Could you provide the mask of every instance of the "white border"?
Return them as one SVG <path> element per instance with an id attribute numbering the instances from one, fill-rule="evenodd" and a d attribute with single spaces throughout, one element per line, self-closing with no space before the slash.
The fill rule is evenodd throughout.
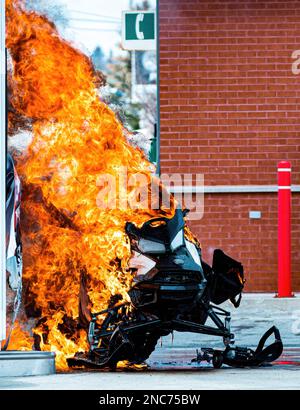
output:
<path id="1" fill-rule="evenodd" d="M 157 27 L 156 15 L 156 11 L 154 10 L 146 10 L 148 11 L 139 10 L 131 11 L 133 10 L 129 11 L 123 11 L 122 14 L 122 46 L 124 50 L 156 50 L 156 46 L 157 40 L 156 41 L 157 34 L 156 25 Z M 126 40 L 125 37 L 125 18 L 126 14 L 135 14 L 137 13 L 150 14 L 148 13 L 154 14 L 154 23 L 155 25 L 154 29 L 155 39 L 151 40 Z"/>
<path id="2" fill-rule="evenodd" d="M 6 219 L 5 215 L 6 211 L 6 64 L 5 41 L 5 0 L 0 0 L 0 340 L 4 340 L 6 337 Z"/>

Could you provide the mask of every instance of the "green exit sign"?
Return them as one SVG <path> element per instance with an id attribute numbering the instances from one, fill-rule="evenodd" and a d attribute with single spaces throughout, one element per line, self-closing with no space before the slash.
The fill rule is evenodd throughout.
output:
<path id="1" fill-rule="evenodd" d="M 131 50 L 156 50 L 156 15 L 155 11 L 124 11 L 122 18 L 122 45 L 124 49 Z"/>

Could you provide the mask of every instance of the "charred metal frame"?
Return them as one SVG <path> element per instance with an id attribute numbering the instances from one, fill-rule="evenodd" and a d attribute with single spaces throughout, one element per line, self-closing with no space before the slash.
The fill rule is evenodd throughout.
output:
<path id="1" fill-rule="evenodd" d="M 198 323 L 177 318 L 169 321 L 165 321 L 158 319 L 151 320 L 137 324 L 128 322 L 122 326 L 122 331 L 127 333 L 136 332 L 140 330 L 144 331 L 148 328 L 153 329 L 168 329 L 171 331 L 190 332 L 215 336 L 223 337 L 224 344 L 234 343 L 234 334 L 231 333 L 230 326 L 231 316 L 229 312 L 217 306 L 210 304 L 208 308 L 203 305 L 203 310 L 205 310 L 210 318 L 217 327 L 202 325 Z M 105 328 L 109 326 L 110 322 L 116 319 L 118 315 L 118 311 L 128 304 L 122 304 L 103 311 L 92 314 L 92 319 L 90 323 L 88 334 L 88 339 L 92 350 L 97 348 L 101 339 L 112 335 L 114 331 L 106 331 Z M 97 326 L 97 318 L 103 314 L 107 315 L 99 329 Z M 224 324 L 219 316 L 225 316 Z"/>
<path id="2" fill-rule="evenodd" d="M 197 357 L 191 361 L 199 363 L 203 361 L 211 362 L 215 368 L 220 368 L 223 363 L 235 367 L 256 367 L 274 361 L 282 354 L 283 346 L 279 330 L 274 325 L 262 336 L 255 351 L 246 347 L 242 347 L 234 346 L 234 336 L 230 331 L 230 313 L 215 305 L 210 304 L 207 306 L 203 305 L 202 307 L 217 327 L 208 326 L 178 318 L 167 321 L 159 319 L 147 320 L 141 323 L 129 320 L 118 325 L 119 333 L 124 336 L 121 337 L 125 343 L 129 341 L 128 337 L 132 332 L 137 335 L 141 332 L 159 330 L 191 332 L 223 337 L 225 347 L 224 351 L 207 348 L 203 348 L 197 351 Z M 120 319 L 129 303 L 124 303 L 101 312 L 93 314 L 89 327 L 88 338 L 90 345 L 90 349 L 89 356 L 85 359 L 82 357 L 68 359 L 68 363 L 70 367 L 81 365 L 93 368 L 109 367 L 113 370 L 117 364 L 113 362 L 113 356 L 117 351 L 123 349 L 121 344 L 113 354 L 109 354 L 109 347 L 101 347 L 101 341 L 113 336 L 116 330 L 105 330 L 111 325 Z M 98 328 L 97 321 L 98 316 L 106 313 L 106 317 L 102 324 Z M 266 342 L 273 334 L 275 339 L 273 343 L 266 347 Z M 224 323 L 219 317 L 220 315 L 225 317 Z M 96 363 L 100 358 L 101 362 Z"/>

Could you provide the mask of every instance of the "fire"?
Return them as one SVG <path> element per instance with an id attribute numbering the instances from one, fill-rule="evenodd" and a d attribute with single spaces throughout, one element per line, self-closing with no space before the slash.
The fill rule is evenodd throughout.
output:
<path id="1" fill-rule="evenodd" d="M 16 322 L 13 328 L 9 345 L 10 350 L 20 350 L 24 351 L 28 350 L 32 350 L 32 347 L 33 341 L 29 334 L 19 322 Z M 7 334 L 9 334 L 9 329 L 7 329 Z M 19 341 L 22 341 L 21 346 L 19 342 Z"/>
<path id="2" fill-rule="evenodd" d="M 13 73 L 10 83 L 12 93 L 10 102 L 15 112 L 31 121 L 33 138 L 29 147 L 22 157 L 16 158 L 18 171 L 23 183 L 22 225 L 24 264 L 24 301 L 26 316 L 35 318 L 34 345 L 42 350 L 49 350 L 57 352 L 57 364 L 59 369 L 67 369 L 66 359 L 77 351 L 87 349 L 86 325 L 90 311 L 100 311 L 116 301 L 128 299 L 127 291 L 130 286 L 132 275 L 128 267 L 130 252 L 129 242 L 124 230 L 126 220 L 141 224 L 152 216 L 173 214 L 173 206 L 169 209 L 100 209 L 96 202 L 98 191 L 97 180 L 99 175 L 108 173 L 117 177 L 125 166 L 129 176 L 139 172 L 146 176 L 149 184 L 154 181 L 152 174 L 153 168 L 141 151 L 129 145 L 125 137 L 123 127 L 109 107 L 100 98 L 96 87 L 97 79 L 90 60 L 73 46 L 60 37 L 53 23 L 33 12 L 26 11 L 21 1 L 8 0 L 6 4 L 7 22 L 7 46 L 13 61 Z M 33 341 L 18 327 L 13 333 L 10 349 L 31 349 Z M 135 187 L 131 187 L 127 197 L 137 195 Z"/>
<path id="3" fill-rule="evenodd" d="M 9 127 L 19 129 L 18 118 L 27 121 L 23 126 L 31 126 L 33 139 L 25 153 L 15 159 L 18 172 L 23 184 L 22 209 L 22 234 L 24 266 L 23 278 L 23 298 L 25 313 L 20 324 L 14 329 L 9 349 L 27 349 L 34 348 L 56 352 L 58 369 L 67 369 L 66 358 L 78 351 L 85 351 L 88 347 L 86 333 L 90 312 L 98 312 L 122 300 L 128 300 L 127 292 L 132 282 L 132 274 L 129 268 L 130 246 L 124 228 L 127 221 L 140 225 L 151 217 L 160 216 L 170 217 L 174 214 L 175 200 L 167 208 L 160 203 L 161 192 L 164 188 L 159 180 L 153 176 L 153 166 L 145 157 L 142 151 L 131 146 L 125 136 L 128 132 L 118 120 L 112 110 L 102 101 L 97 88 L 98 78 L 89 59 L 72 45 L 60 37 L 53 23 L 34 12 L 27 12 L 21 0 L 6 0 L 7 44 L 13 63 L 13 72 L 8 84 L 11 91 L 10 103 L 16 116 L 9 114 Z M 137 174 L 144 175 L 148 192 L 155 186 L 157 209 L 151 209 L 149 200 L 132 210 L 126 203 L 140 196 L 138 183 L 126 186 L 124 203 L 124 190 L 120 189 L 115 198 L 119 206 L 112 209 L 98 207 L 99 175 L 110 174 L 119 181 L 125 168 L 129 179 Z M 34 319 L 33 338 L 24 330 L 29 318 Z M 186 228 L 186 236 L 195 240 L 190 231 Z"/>

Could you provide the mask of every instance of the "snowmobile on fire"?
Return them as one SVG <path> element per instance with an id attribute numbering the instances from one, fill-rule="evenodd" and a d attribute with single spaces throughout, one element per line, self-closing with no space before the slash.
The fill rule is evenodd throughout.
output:
<path id="1" fill-rule="evenodd" d="M 230 329 L 230 313 L 217 306 L 229 299 L 235 307 L 239 306 L 245 281 L 242 263 L 234 260 L 218 249 L 214 251 L 212 268 L 202 260 L 200 246 L 186 238 L 184 231 L 186 210 L 176 209 L 174 217 L 170 219 L 164 217 L 151 219 L 138 228 L 132 223 L 126 223 L 126 231 L 130 239 L 132 252 L 131 267 L 136 273 L 133 285 L 129 292 L 131 302 L 120 304 L 101 312 L 92 314 L 88 332 L 90 351 L 86 353 L 78 353 L 67 361 L 70 367 L 83 366 L 91 368 L 116 368 L 118 362 L 124 360 L 134 363 L 142 363 L 148 358 L 154 349 L 159 338 L 175 331 L 200 333 L 223 338 L 225 350 L 202 349 L 194 361 L 212 361 L 214 368 L 220 368 L 223 363 L 232 366 L 256 366 L 276 360 L 282 353 L 283 347 L 279 331 L 274 327 L 268 330 L 260 341 L 256 350 L 234 346 L 234 336 Z M 276 340 L 264 349 L 265 342 L 273 334 Z M 98 317 L 105 314 L 105 319 L 98 325 Z M 205 325 L 208 318 L 213 322 L 213 326 Z"/>

